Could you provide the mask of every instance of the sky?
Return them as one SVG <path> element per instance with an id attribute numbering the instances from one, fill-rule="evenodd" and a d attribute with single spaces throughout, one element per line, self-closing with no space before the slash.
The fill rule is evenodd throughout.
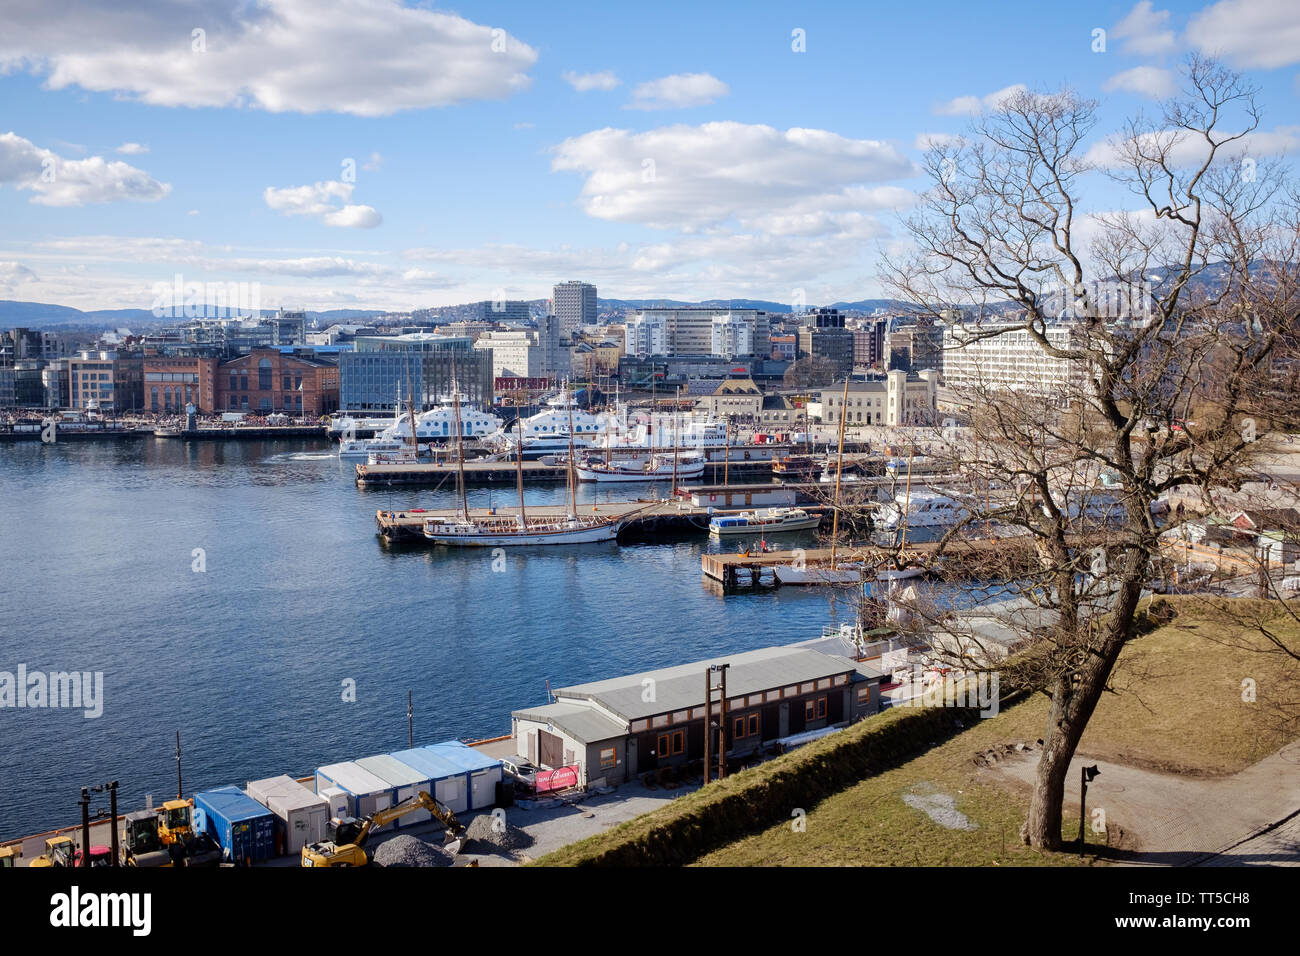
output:
<path id="1" fill-rule="evenodd" d="M 559 280 L 593 281 L 603 298 L 754 298 L 817 304 L 882 296 L 875 266 L 882 251 L 901 248 L 900 219 L 927 185 L 918 165 L 927 137 L 958 134 L 1009 90 L 1072 87 L 1101 103 L 1092 149 L 1100 155 L 1127 115 L 1154 111 L 1178 87 L 1178 66 L 1192 51 L 1217 55 L 1257 84 L 1264 116 L 1254 150 L 1294 155 L 1300 145 L 1300 5 L 1293 0 L 1220 0 L 1210 3 L 915 2 L 602 4 L 483 2 L 454 7 L 383 0 L 0 0 L 0 297 L 89 308 L 153 308 L 160 288 L 181 284 L 254 283 L 263 308 L 403 310 L 495 298 L 543 298 Z M 1093 199 L 1099 212 L 1137 205 L 1100 176 Z"/>

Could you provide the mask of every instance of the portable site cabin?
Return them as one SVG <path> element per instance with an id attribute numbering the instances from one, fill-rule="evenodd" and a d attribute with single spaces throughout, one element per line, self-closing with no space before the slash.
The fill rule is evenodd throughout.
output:
<path id="1" fill-rule="evenodd" d="M 489 808 L 495 804 L 497 783 L 502 779 L 501 763 L 457 741 L 438 744 L 395 752 L 391 756 L 412 768 L 416 772 L 427 777 L 434 787 L 430 792 L 455 813 Z"/>
<path id="2" fill-rule="evenodd" d="M 247 795 L 274 813 L 277 819 L 277 842 L 283 854 L 298 855 L 303 845 L 325 840 L 330 812 L 328 801 L 286 774 L 255 781 L 249 781 L 246 790 Z"/>
<path id="3" fill-rule="evenodd" d="M 359 819 L 392 806 L 392 788 L 388 783 L 349 760 L 319 768 L 316 773 L 316 792 L 321 795 L 328 788 L 335 787 L 347 793 L 347 814 Z"/>
<path id="4" fill-rule="evenodd" d="M 424 791 L 432 793 L 431 780 L 412 767 L 389 755 L 379 755 L 356 760 L 356 765 L 390 784 L 391 804 L 396 806 Z M 421 807 L 395 820 L 392 825 L 398 828 L 426 822 L 431 819 L 430 813 Z"/>
<path id="5" fill-rule="evenodd" d="M 233 785 L 214 790 L 198 793 L 194 797 L 195 831 L 209 833 L 221 847 L 225 858 L 238 864 L 268 859 L 275 856 L 275 815 Z"/>

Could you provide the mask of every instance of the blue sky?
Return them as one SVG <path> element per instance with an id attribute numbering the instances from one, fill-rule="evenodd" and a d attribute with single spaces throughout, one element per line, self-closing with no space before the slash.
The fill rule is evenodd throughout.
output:
<path id="1" fill-rule="evenodd" d="M 542 297 L 564 278 L 594 280 L 605 297 L 754 297 L 787 301 L 798 287 L 811 303 L 879 295 L 873 267 L 880 250 L 900 241 L 897 218 L 925 183 L 916 173 L 919 135 L 960 132 L 978 107 L 1018 83 L 1037 89 L 1070 85 L 1102 101 L 1097 141 L 1139 108 L 1152 111 L 1188 51 L 1216 52 L 1259 84 L 1265 115 L 1259 149 L 1272 152 L 1300 144 L 1300 13 L 1293 2 L 1225 0 L 1216 3 L 600 4 L 481 3 L 455 8 L 371 0 L 342 0 L 329 6 L 294 0 L 255 3 L 142 0 L 124 15 L 113 0 L 53 0 L 43 6 L 0 3 L 0 295 L 91 308 L 149 306 L 157 282 L 259 282 L 264 306 L 413 308 L 493 297 Z M 1097 178 L 1097 209 L 1124 208 L 1126 197 Z M 1105 52 L 1093 52 L 1095 29 L 1107 30 Z M 805 51 L 791 49 L 795 29 L 804 31 Z"/>

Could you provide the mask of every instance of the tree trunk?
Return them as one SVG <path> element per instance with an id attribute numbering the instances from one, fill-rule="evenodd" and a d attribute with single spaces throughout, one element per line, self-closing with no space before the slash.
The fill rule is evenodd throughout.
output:
<path id="1" fill-rule="evenodd" d="M 1134 615 L 1141 592 L 1142 578 L 1130 570 L 1121 580 L 1116 597 L 1096 646 L 1080 645 L 1084 658 L 1074 671 L 1058 677 L 1053 685 L 1049 724 L 1037 769 L 1034 789 L 1027 818 L 1021 830 L 1022 842 L 1044 850 L 1060 850 L 1062 843 L 1062 811 L 1069 767 L 1079 741 L 1105 688 L 1116 661 L 1131 632 Z M 1130 556 L 1130 568 L 1145 566 L 1140 560 Z"/>

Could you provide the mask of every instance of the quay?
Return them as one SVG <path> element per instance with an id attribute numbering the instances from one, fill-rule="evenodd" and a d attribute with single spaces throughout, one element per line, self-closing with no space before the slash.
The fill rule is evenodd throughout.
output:
<path id="1" fill-rule="evenodd" d="M 971 580 L 1019 572 L 1036 561 L 1036 551 L 1031 538 L 967 539 L 950 543 L 942 557 L 942 567 L 930 567 L 939 542 L 920 542 L 909 545 L 897 555 L 899 566 L 925 568 L 927 573 L 942 571 L 946 575 L 961 575 Z M 704 578 L 721 584 L 724 591 L 766 583 L 779 584 L 775 576 L 766 573 L 779 566 L 790 566 L 799 562 L 807 569 L 830 569 L 831 548 L 815 548 L 781 551 L 701 554 L 701 567 Z M 892 549 L 871 545 L 846 545 L 836 549 L 836 567 L 862 566 L 871 571 L 895 567 L 895 553 Z"/>
<path id="2" fill-rule="evenodd" d="M 457 472 L 455 462 L 437 462 L 356 464 L 356 484 L 358 488 L 438 485 Z M 516 463 L 511 461 L 468 460 L 463 464 L 466 484 L 514 484 L 517 479 Z M 721 480 L 724 475 L 742 477 L 771 476 L 771 460 L 752 461 L 711 461 L 705 465 L 705 476 L 711 480 Z M 524 482 L 563 482 L 567 480 L 567 466 L 560 464 L 551 465 L 540 461 L 524 461 L 523 466 Z M 667 475 L 653 480 L 648 478 L 645 484 L 671 484 L 671 476 Z"/>
<path id="3" fill-rule="evenodd" d="M 280 426 L 178 429 L 156 429 L 153 433 L 156 438 L 209 441 L 255 440 L 267 440 L 287 438 L 308 438 L 327 439 L 327 434 L 324 426 Z"/>
<path id="4" fill-rule="evenodd" d="M 662 536 L 679 536 L 683 534 L 707 534 L 710 515 L 729 512 L 697 506 L 683 499 L 643 499 L 634 501 L 604 502 L 579 506 L 580 513 L 623 517 L 627 520 L 618 537 L 619 543 L 634 543 L 658 540 Z M 422 531 L 425 520 L 453 518 L 460 514 L 459 509 L 409 509 L 402 511 L 376 511 L 376 526 L 379 534 L 387 541 L 425 541 Z M 568 513 L 567 504 L 528 505 L 528 515 L 560 517 Z M 470 508 L 470 518 L 518 514 L 516 506 L 494 509 Z M 825 521 L 832 509 L 819 506 L 804 509 L 812 513 L 821 513 Z"/>

